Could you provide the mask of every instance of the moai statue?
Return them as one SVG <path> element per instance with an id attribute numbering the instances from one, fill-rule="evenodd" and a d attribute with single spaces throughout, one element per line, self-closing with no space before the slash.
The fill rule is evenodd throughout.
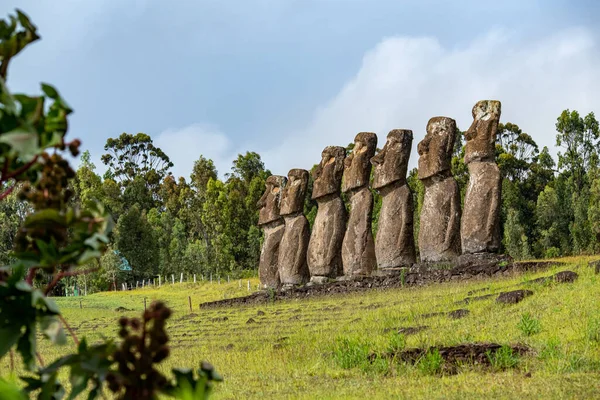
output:
<path id="1" fill-rule="evenodd" d="M 321 162 L 313 172 L 314 183 L 313 184 L 312 198 L 318 202 L 318 209 L 308 247 L 307 260 L 312 282 L 321 282 L 327 278 L 335 278 L 342 273 L 341 249 L 346 225 L 346 212 L 344 204 L 340 196 L 340 186 L 344 168 L 345 148 L 337 146 L 330 146 L 323 149 Z"/>
<path id="2" fill-rule="evenodd" d="M 349 196 L 350 208 L 348 223 L 342 245 L 342 259 L 344 276 L 369 276 L 377 267 L 372 229 L 373 196 L 369 188 L 370 175 L 372 167 L 370 161 L 376 152 L 377 142 L 377 137 L 375 133 L 367 132 L 360 132 L 355 138 L 353 151 L 344 161 L 345 166 L 343 176 L 342 191 Z"/>
<path id="3" fill-rule="evenodd" d="M 471 126 L 465 134 L 466 140 L 465 156 L 464 161 L 467 165 L 470 175 L 465 197 L 464 208 L 461 229 L 462 250 L 464 254 L 489 253 L 495 253 L 499 251 L 501 242 L 500 228 L 501 191 L 502 183 L 500 171 L 495 161 L 495 144 L 498 124 L 501 112 L 501 102 L 493 100 L 484 100 L 478 102 L 473 108 L 472 113 L 474 120 Z"/>
<path id="4" fill-rule="evenodd" d="M 266 190 L 257 205 L 260 208 L 258 225 L 263 229 L 264 235 L 264 240 L 261 252 L 259 264 L 259 277 L 261 284 L 264 288 L 277 288 L 280 283 L 278 268 L 278 261 L 280 245 L 284 232 L 284 221 L 280 214 L 280 210 L 281 192 L 284 188 L 286 184 L 286 177 L 273 175 L 266 179 Z"/>
<path id="5" fill-rule="evenodd" d="M 298 285 L 303 284 L 309 281 L 310 277 L 307 261 L 307 252 L 310 236 L 310 230 L 308 221 L 303 213 L 304 204 L 309 178 L 309 172 L 303 169 L 291 169 L 288 174 L 288 181 L 283 191 L 281 200 L 280 215 L 285 219 L 285 230 L 281 241 L 278 261 L 279 269 L 279 276 L 282 285 Z"/>
<path id="6" fill-rule="evenodd" d="M 412 194 L 407 184 L 406 177 L 413 139 L 413 134 L 411 130 L 401 130 L 397 129 L 389 132 L 385 146 L 371 161 L 374 167 L 374 174 L 373 189 L 378 190 L 382 197 L 382 203 L 379 216 L 377 233 L 375 241 L 375 250 L 378 268 L 383 271 L 393 271 L 403 267 L 413 265 L 416 261 L 416 255 L 414 239 L 413 220 L 414 207 Z"/>
<path id="7" fill-rule="evenodd" d="M 430 119 L 427 125 L 427 133 L 425 137 L 418 145 L 419 160 L 418 165 L 418 178 L 424 183 L 425 193 L 420 218 L 419 246 L 421 262 L 434 263 L 455 262 L 461 251 L 460 236 L 460 220 L 461 216 L 459 188 L 451 173 L 451 159 L 455 140 L 456 128 L 455 120 L 445 117 L 435 117 Z"/>

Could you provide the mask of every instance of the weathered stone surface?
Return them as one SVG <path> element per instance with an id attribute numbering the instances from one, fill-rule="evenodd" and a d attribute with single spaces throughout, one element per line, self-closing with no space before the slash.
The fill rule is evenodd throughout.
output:
<path id="1" fill-rule="evenodd" d="M 464 253 L 468 254 L 485 252 L 494 253 L 500 249 L 501 239 L 500 222 L 502 178 L 498 166 L 493 162 L 471 162 L 468 166 L 470 174 L 469 182 L 466 193 L 461 228 L 462 249 Z"/>
<path id="2" fill-rule="evenodd" d="M 344 204 L 341 198 L 336 194 L 317 199 L 318 209 L 310 239 L 307 256 L 308 265 L 311 277 L 322 276 L 333 278 L 339 276 L 342 272 L 341 248 L 345 233 L 346 223 L 346 212 Z"/>
<path id="3" fill-rule="evenodd" d="M 384 187 L 379 190 L 382 197 L 382 203 L 379 216 L 377 234 L 375 242 L 375 251 L 378 267 L 380 269 L 398 268 L 405 266 L 410 266 L 416 262 L 416 253 L 414 239 L 414 230 L 413 215 L 414 211 L 413 196 L 407 184 L 401 184 L 401 181 L 397 181 Z"/>
<path id="4" fill-rule="evenodd" d="M 320 276 L 334 278 L 342 273 L 341 247 L 346 227 L 346 212 L 344 204 L 340 196 L 340 187 L 344 169 L 345 148 L 337 146 L 330 146 L 323 149 L 321 162 L 313 172 L 314 182 L 312 196 L 317 202 L 318 208 L 310 238 L 307 255 L 307 261 L 311 277 Z"/>
<path id="5" fill-rule="evenodd" d="M 260 209 L 258 225 L 260 226 L 279 220 L 283 222 L 281 218 L 280 211 L 281 194 L 286 182 L 286 177 L 274 175 L 268 177 L 265 184 L 266 188 L 264 194 L 257 203 L 257 207 Z"/>
<path id="6" fill-rule="evenodd" d="M 445 262 L 455 262 L 461 251 L 460 236 L 460 220 L 461 216 L 459 187 L 452 176 L 444 178 L 435 176 L 424 180 L 425 191 L 420 220 L 419 241 L 420 257 L 422 262 L 430 262 L 434 263 Z"/>
<path id="7" fill-rule="evenodd" d="M 494 253 L 499 251 L 501 242 L 501 235 L 500 218 L 502 181 L 500 172 L 494 160 L 496 135 L 501 111 L 501 105 L 499 101 L 485 100 L 477 102 L 472 111 L 474 122 L 464 136 L 467 140 L 464 161 L 468 166 L 470 177 L 466 193 L 461 228 L 462 251 L 466 254 L 481 253 Z"/>
<path id="8" fill-rule="evenodd" d="M 380 189 L 395 182 L 406 183 L 406 177 L 411 151 L 413 139 L 413 132 L 409 130 L 396 129 L 389 132 L 386 143 L 383 148 L 378 154 L 371 158 L 371 162 L 374 168 L 373 189 Z"/>
<path id="9" fill-rule="evenodd" d="M 474 120 L 471 126 L 465 134 L 466 142 L 464 164 L 468 164 L 474 161 L 494 161 L 495 157 L 495 146 L 497 129 L 501 112 L 501 102 L 494 100 L 482 100 L 475 104 L 472 110 Z"/>
<path id="10" fill-rule="evenodd" d="M 340 187 L 344 169 L 344 163 L 346 151 L 345 148 L 338 146 L 329 146 L 324 149 L 322 153 L 322 158 L 320 163 L 313 172 L 314 183 L 313 184 L 312 199 L 316 200 L 317 199 L 332 194 L 338 194 L 340 191 Z"/>
<path id="11" fill-rule="evenodd" d="M 259 277 L 261 284 L 264 288 L 276 288 L 280 285 L 280 280 L 278 268 L 278 261 L 280 245 L 285 229 L 284 223 L 277 221 L 263 226 L 264 236 L 264 240 L 259 263 Z"/>
<path id="12" fill-rule="evenodd" d="M 371 168 L 371 159 L 375 153 L 377 145 L 377 137 L 375 133 L 367 132 L 362 132 L 356 135 L 354 142 L 354 147 L 351 153 L 344 161 L 344 167 L 342 187 L 342 192 L 347 193 L 352 190 L 359 189 L 363 187 L 368 187 L 369 183 Z"/>
<path id="13" fill-rule="evenodd" d="M 308 221 L 303 214 L 303 210 L 309 176 L 308 171 L 301 169 L 291 169 L 288 174 L 288 181 L 282 193 L 280 213 L 284 218 L 285 222 L 285 230 L 281 241 L 278 261 L 280 281 L 285 285 L 297 285 L 306 283 L 310 278 L 307 261 L 307 253 L 310 236 L 310 230 Z"/>
<path id="14" fill-rule="evenodd" d="M 306 194 L 309 178 L 309 171 L 302 169 L 291 169 L 288 173 L 288 180 L 282 192 L 281 200 L 280 215 L 285 216 L 303 211 Z"/>
<path id="15" fill-rule="evenodd" d="M 458 266 L 463 267 L 478 266 L 476 267 L 495 269 L 498 267 L 506 266 L 514 262 L 513 258 L 508 255 L 503 254 L 487 253 L 480 253 L 466 254 L 464 253 L 458 257 L 457 264 Z"/>
<path id="16" fill-rule="evenodd" d="M 424 199 L 420 218 L 419 245 L 421 261 L 427 263 L 454 262 L 460 253 L 460 220 L 461 216 L 460 203 L 460 195 L 457 183 L 451 175 L 451 160 L 456 132 L 456 123 L 453 119 L 445 117 L 435 117 L 430 119 L 427 125 L 427 133 L 424 139 L 418 144 L 419 162 L 418 178 L 423 181 L 425 188 Z"/>
<path id="17" fill-rule="evenodd" d="M 533 295 L 533 292 L 529 290 L 514 290 L 516 291 L 504 292 L 500 293 L 495 302 L 506 304 L 516 304 L 520 302 L 525 298 Z"/>
<path id="18" fill-rule="evenodd" d="M 306 283 L 310 279 L 310 275 L 307 262 L 307 253 L 310 237 L 310 232 L 308 220 L 302 213 L 294 216 L 285 216 L 285 231 L 280 245 L 279 262 L 278 260 L 280 279 L 282 284 L 294 284 L 296 285 Z"/>
<path id="19" fill-rule="evenodd" d="M 392 130 L 388 135 L 384 148 L 370 160 L 374 167 L 374 175 L 373 188 L 378 190 L 382 197 L 382 204 L 379 216 L 377 236 L 375 242 L 375 253 L 379 269 L 396 269 L 400 267 L 412 265 L 416 260 L 413 226 L 413 216 L 414 208 L 412 194 L 406 183 L 406 176 L 413 138 L 413 133 L 409 130 Z"/>
<path id="20" fill-rule="evenodd" d="M 280 215 L 280 203 L 282 190 L 286 182 L 286 178 L 282 176 L 274 176 L 267 177 L 266 184 L 266 190 L 256 206 L 260 207 L 258 224 L 263 228 L 264 234 L 264 240 L 259 263 L 259 278 L 263 287 L 270 287 L 274 288 L 279 286 L 278 260 L 280 243 L 284 232 L 284 223 L 283 219 Z"/>
<path id="21" fill-rule="evenodd" d="M 360 190 L 351 192 L 350 197 L 350 214 L 345 235 L 342 244 L 342 252 L 343 272 L 345 276 L 368 275 L 377 267 L 374 242 L 371 227 L 373 204 L 373 196 L 367 185 Z"/>
<path id="22" fill-rule="evenodd" d="M 377 143 L 377 137 L 374 133 L 362 132 L 355 136 L 353 152 L 345 159 L 345 168 L 343 176 L 342 191 L 350 197 L 350 213 L 346 230 L 342 245 L 342 254 L 343 272 L 345 276 L 369 275 L 376 267 L 374 243 L 371 229 L 373 205 L 373 197 L 369 187 L 370 172 L 372 167 L 370 160 L 375 154 Z"/>
<path id="23" fill-rule="evenodd" d="M 424 139 L 418 145 L 418 153 L 420 157 L 418 163 L 418 178 L 423 180 L 440 174 L 451 169 L 451 163 L 452 153 L 455 141 L 456 129 L 456 121 L 447 117 L 432 117 L 427 124 L 427 133 Z"/>

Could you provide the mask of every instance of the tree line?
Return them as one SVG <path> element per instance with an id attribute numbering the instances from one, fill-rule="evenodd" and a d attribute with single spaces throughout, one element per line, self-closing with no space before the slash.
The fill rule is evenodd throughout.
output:
<path id="1" fill-rule="evenodd" d="M 107 169 L 103 177 L 97 173 L 89 152 L 84 152 L 74 180 L 67 190 L 73 191 L 72 206 L 82 206 L 91 201 L 97 200 L 104 204 L 117 224 L 110 238 L 110 248 L 100 260 L 100 270 L 84 278 L 90 290 L 106 290 L 117 287 L 116 282 L 132 281 L 180 273 L 243 276 L 254 274 L 258 264 L 262 234 L 257 226 L 258 212 L 256 205 L 264 190 L 265 179 L 272 174 L 265 166 L 259 154 L 252 152 L 238 155 L 224 179 L 220 179 L 213 161 L 201 155 L 195 162 L 189 178 L 175 178 L 169 171 L 173 164 L 168 155 L 154 144 L 149 134 L 124 134 L 107 140 L 101 160 Z M 556 145 L 559 149 L 557 161 L 553 159 L 547 147 L 540 150 L 534 139 L 513 123 L 499 124 L 496 147 L 496 159 L 503 177 L 502 215 L 503 251 L 516 259 L 547 258 L 570 255 L 594 253 L 600 251 L 600 211 L 599 126 L 594 114 L 590 113 L 583 117 L 576 111 L 564 110 L 556 121 Z M 0 204 L 0 259 L 7 263 L 18 228 L 31 210 L 15 191 Z M 463 162 L 464 150 L 464 132 L 457 130 L 452 169 L 464 199 L 469 172 Z M 418 240 L 419 218 L 424 191 L 415 168 L 409 172 L 408 182 L 413 192 L 415 203 L 415 240 Z M 305 213 L 312 227 L 316 212 L 316 202 L 310 200 L 312 177 L 305 203 Z M 376 235 L 381 198 L 375 191 L 373 230 Z M 131 270 L 123 270 L 124 260 L 128 262 Z M 354 144 L 349 144 L 346 151 L 351 152 Z"/>

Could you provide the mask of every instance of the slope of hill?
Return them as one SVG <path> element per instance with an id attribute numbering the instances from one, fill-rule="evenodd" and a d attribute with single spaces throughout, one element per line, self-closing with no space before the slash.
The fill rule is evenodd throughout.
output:
<path id="1" fill-rule="evenodd" d="M 225 399 L 252 398 L 563 398 L 600 398 L 600 277 L 587 265 L 589 258 L 572 258 L 565 265 L 534 274 L 516 275 L 509 278 L 438 284 L 426 287 L 393 289 L 278 302 L 257 306 L 199 309 L 198 303 L 248 294 L 247 283 L 203 284 L 177 284 L 126 292 L 101 293 L 81 298 L 62 298 L 57 301 L 78 336 L 86 336 L 91 341 L 102 336 L 116 337 L 117 320 L 120 315 L 134 316 L 144 309 L 144 298 L 165 300 L 174 311 L 170 324 L 172 355 L 164 366 L 197 366 L 203 359 L 211 362 L 224 377 L 226 382 L 219 384 L 214 397 Z M 448 349 L 430 350 L 431 345 L 441 347 L 482 343 L 517 346 L 512 353 L 507 346 L 498 351 L 479 354 L 475 363 L 468 357 L 444 361 Z M 580 276 L 574 283 L 531 282 L 564 270 L 575 271 Z M 522 289 L 534 292 L 515 305 L 496 302 L 499 293 Z M 51 360 L 60 355 L 54 346 L 42 349 L 42 358 Z M 189 296 L 193 303 L 193 311 L 189 310 Z"/>

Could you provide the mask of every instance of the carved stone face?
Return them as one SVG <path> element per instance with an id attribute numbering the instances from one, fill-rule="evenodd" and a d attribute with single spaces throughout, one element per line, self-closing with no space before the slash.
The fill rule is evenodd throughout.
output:
<path id="1" fill-rule="evenodd" d="M 465 156 L 465 163 L 467 164 L 473 161 L 493 161 L 495 156 L 495 145 L 497 130 L 501 112 L 501 102 L 494 100 L 483 100 L 476 103 L 472 110 L 474 120 L 471 126 L 465 134 L 466 139 Z"/>
<path id="2" fill-rule="evenodd" d="M 281 219 L 280 212 L 280 207 L 281 193 L 286 184 L 286 177 L 273 175 L 267 178 L 265 186 L 266 186 L 265 192 L 258 202 L 256 207 L 260 208 L 258 225 L 264 225 L 277 220 Z"/>
<path id="3" fill-rule="evenodd" d="M 344 161 L 345 166 L 342 185 L 342 191 L 345 192 L 365 186 L 368 186 L 370 178 L 371 167 L 370 159 L 374 156 L 377 145 L 377 137 L 375 133 L 367 132 L 360 132 L 355 138 L 355 145 L 351 154 Z"/>
<path id="4" fill-rule="evenodd" d="M 305 197 L 308 184 L 309 175 L 308 171 L 301 169 L 291 169 L 288 174 L 288 181 L 282 193 L 280 212 L 282 216 L 296 213 L 303 211 Z"/>
<path id="5" fill-rule="evenodd" d="M 322 153 L 322 158 L 320 163 L 313 172 L 314 183 L 313 186 L 312 199 L 317 199 L 326 196 L 330 194 L 339 193 L 341 181 L 344 169 L 345 148 L 338 146 L 327 146 Z"/>
<path id="6" fill-rule="evenodd" d="M 371 162 L 374 167 L 374 175 L 373 188 L 378 189 L 398 181 L 405 181 L 407 172 L 413 139 L 413 134 L 411 130 L 406 130 L 396 129 L 389 132 L 386 143 L 382 150 L 375 156 L 371 158 Z"/>
<path id="7" fill-rule="evenodd" d="M 435 117 L 430 119 L 427 125 L 427 133 L 424 139 L 418 145 L 418 153 L 420 157 L 418 163 L 418 179 L 425 179 L 446 171 L 450 170 L 452 154 L 455 140 L 456 128 L 456 124 L 455 120 L 447 117 Z"/>

